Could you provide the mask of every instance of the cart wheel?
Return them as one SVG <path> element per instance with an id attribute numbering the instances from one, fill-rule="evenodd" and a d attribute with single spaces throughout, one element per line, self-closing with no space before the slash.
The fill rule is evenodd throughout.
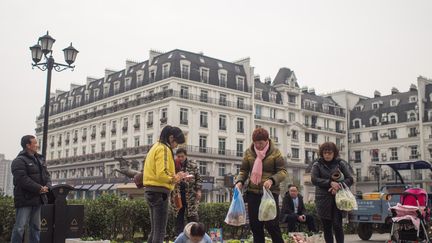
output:
<path id="1" fill-rule="evenodd" d="M 372 234 L 372 225 L 367 223 L 360 223 L 358 227 L 358 236 L 363 240 L 369 240 L 371 238 Z"/>

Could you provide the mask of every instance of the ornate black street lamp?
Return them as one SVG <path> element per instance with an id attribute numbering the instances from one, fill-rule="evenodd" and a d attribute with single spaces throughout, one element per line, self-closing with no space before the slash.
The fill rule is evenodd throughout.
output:
<path id="1" fill-rule="evenodd" d="M 52 47 L 55 39 L 50 36 L 47 30 L 47 34 L 39 38 L 38 43 L 30 48 L 32 56 L 33 63 L 32 64 L 33 68 L 36 67 L 43 71 L 47 70 L 47 78 L 46 93 L 44 115 L 43 135 L 42 146 L 42 155 L 46 158 L 47 142 L 48 128 L 50 100 L 50 91 L 52 70 L 54 69 L 55 71 L 60 72 L 70 68 L 73 72 L 75 66 L 72 66 L 76 58 L 78 51 L 71 45 L 63 50 L 65 60 L 67 64 L 56 63 L 52 55 Z M 45 59 L 45 63 L 39 63 L 44 55 Z"/>

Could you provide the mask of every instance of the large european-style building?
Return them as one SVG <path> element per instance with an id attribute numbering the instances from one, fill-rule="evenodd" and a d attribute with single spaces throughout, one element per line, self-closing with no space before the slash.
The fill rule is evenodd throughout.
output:
<path id="1" fill-rule="evenodd" d="M 244 151 L 251 145 L 251 135 L 255 127 L 263 127 L 268 130 L 272 141 L 280 150 L 287 161 L 289 178 L 286 183 L 301 184 L 306 200 L 313 200 L 314 188 L 311 184 L 308 169 L 317 156 L 319 144 L 329 140 L 337 144 L 341 157 L 349 162 L 358 181 L 356 190 L 376 190 L 375 162 L 396 161 L 412 159 L 429 159 L 432 147 L 432 81 L 419 77 L 417 86 L 412 86 L 408 92 L 401 93 L 394 89 L 391 95 L 381 96 L 377 91 L 373 99 L 347 91 L 343 91 L 318 96 L 313 89 L 301 88 L 293 71 L 287 68 L 280 68 L 273 80 L 266 78 L 262 80 L 255 74 L 248 57 L 232 63 L 203 55 L 177 49 L 165 53 L 150 51 L 148 60 L 141 62 L 126 61 L 126 68 L 120 71 L 105 70 L 105 76 L 101 78 L 88 78 L 85 85 L 72 85 L 69 91 L 57 91 L 51 96 L 50 105 L 48 151 L 48 164 L 54 183 L 67 183 L 84 190 L 75 197 L 93 198 L 106 191 L 125 191 L 125 183 L 130 181 L 114 170 L 119 168 L 119 156 L 129 160 L 136 169 L 142 169 L 142 163 L 149 148 L 156 141 L 162 128 L 167 124 L 180 127 L 185 133 L 188 157 L 196 161 L 203 176 L 204 201 L 228 201 L 233 178 L 239 171 Z M 37 137 L 42 136 L 43 106 L 36 127 Z M 387 171 L 383 179 L 392 178 Z M 423 181 L 427 175 L 421 174 Z"/>
<path id="2" fill-rule="evenodd" d="M 294 72 L 287 68 L 281 68 L 274 79 L 263 82 L 256 76 L 248 58 L 233 62 L 229 62 L 182 50 L 175 50 L 165 53 L 150 51 L 149 60 L 139 63 L 127 61 L 125 69 L 115 72 L 107 69 L 103 78 L 88 78 L 85 85 L 71 85 L 70 91 L 58 91 L 50 97 L 49 133 L 47 159 L 54 183 L 68 183 L 87 190 L 78 197 L 94 197 L 107 190 L 115 190 L 128 180 L 113 170 L 119 167 L 119 162 L 114 158 L 121 157 L 137 162 L 137 169 L 142 169 L 142 162 L 149 147 L 156 141 L 161 130 L 167 124 L 178 126 L 186 133 L 186 146 L 190 158 L 198 162 L 201 173 L 204 177 L 205 201 L 229 201 L 229 189 L 232 185 L 232 177 L 238 173 L 244 151 L 251 145 L 251 135 L 254 128 L 260 126 L 268 130 L 273 141 L 288 161 L 289 180 L 302 184 L 305 168 L 317 157 L 318 145 L 325 141 L 334 141 L 342 150 L 342 157 L 347 155 L 346 137 L 347 123 L 346 110 L 337 104 L 332 98 L 316 95 L 314 90 L 300 89 Z M 35 128 L 39 138 L 42 134 L 43 106 Z M 312 195 L 313 187 L 305 185 L 304 194 Z"/>
<path id="3" fill-rule="evenodd" d="M 350 112 L 350 127 L 348 136 L 350 145 L 349 158 L 357 179 L 357 190 L 364 191 L 378 190 L 377 183 L 379 175 L 384 183 L 394 181 L 396 175 L 388 166 L 378 167 L 377 163 L 388 163 L 400 161 L 417 160 L 431 161 L 432 155 L 432 81 L 420 76 L 416 84 L 410 86 L 408 91 L 400 92 L 395 88 L 391 88 L 391 94 L 383 96 L 376 90 L 373 98 L 360 98 Z M 404 179 L 410 181 L 414 176 L 414 183 L 428 190 L 432 190 L 431 171 L 416 170 L 411 176 L 411 170 L 401 172 Z"/>

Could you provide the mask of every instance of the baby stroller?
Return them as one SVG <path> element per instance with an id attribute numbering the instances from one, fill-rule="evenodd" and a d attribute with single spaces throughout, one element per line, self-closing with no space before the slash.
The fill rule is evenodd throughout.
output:
<path id="1" fill-rule="evenodd" d="M 430 242 L 427 229 L 427 222 L 429 222 L 430 216 L 430 212 L 428 208 L 428 196 L 426 190 L 419 188 L 411 188 L 404 191 L 401 196 L 400 202 L 395 206 L 389 208 L 392 213 L 392 220 L 393 222 L 391 232 L 391 242 L 397 243 L 420 242 Z"/>

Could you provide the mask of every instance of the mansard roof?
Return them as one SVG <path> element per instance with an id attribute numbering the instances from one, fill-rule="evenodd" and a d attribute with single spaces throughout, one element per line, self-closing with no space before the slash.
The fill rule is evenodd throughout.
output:
<path id="1" fill-rule="evenodd" d="M 397 121 L 399 123 L 408 121 L 407 112 L 415 110 L 418 102 L 410 102 L 409 98 L 413 96 L 418 96 L 417 90 L 411 90 L 407 92 L 396 93 L 388 95 L 365 99 L 361 99 L 356 105 L 356 107 L 361 107 L 361 110 L 355 109 L 350 112 L 351 124 L 354 119 L 361 119 L 361 124 L 367 127 L 371 126 L 370 122 L 370 118 L 375 116 L 381 119 L 383 114 L 396 113 L 398 118 Z M 391 106 L 391 100 L 398 100 L 399 103 L 395 106 Z M 378 108 L 373 109 L 373 104 L 378 103 Z"/>
<path id="2" fill-rule="evenodd" d="M 290 70 L 289 68 L 283 67 L 284 68 L 280 68 L 274 80 L 273 81 L 273 85 L 284 84 L 289 85 L 289 81 L 293 78 L 294 82 L 295 87 L 299 87 L 295 77 L 294 71 Z"/>
<path id="3" fill-rule="evenodd" d="M 72 105 L 67 104 L 62 111 L 59 106 L 56 113 L 52 110 L 50 114 L 55 114 L 110 97 L 114 95 L 162 80 L 162 72 L 164 64 L 170 64 L 168 77 L 176 77 L 181 78 L 181 63 L 185 63 L 190 64 L 189 81 L 201 82 L 201 69 L 204 68 L 208 69 L 208 76 L 209 74 L 208 84 L 216 86 L 219 86 L 219 73 L 222 72 L 226 73 L 226 82 L 227 88 L 250 93 L 252 85 L 246 74 L 246 71 L 243 65 L 206 56 L 200 53 L 194 53 L 182 50 L 176 49 L 175 50 L 157 55 L 143 62 L 138 63 L 119 71 L 114 71 L 106 70 L 105 77 L 90 81 L 85 85 L 74 88 L 71 90 L 51 97 L 50 101 L 50 105 L 59 104 L 61 100 L 66 100 L 73 96 Z M 242 91 L 237 86 L 237 77 L 240 76 L 244 78 L 244 87 Z M 155 80 L 151 82 L 149 73 L 151 68 L 155 68 Z M 119 82 L 119 87 L 118 92 L 114 93 L 113 83 Z M 81 95 L 81 103 L 77 105 L 75 96 Z M 94 97 L 94 89 L 99 89 L 98 97 Z M 126 77 L 130 82 L 130 86 L 126 88 L 125 81 Z M 108 94 L 103 93 L 105 86 L 108 90 Z M 142 80 L 138 81 L 138 75 L 142 75 Z M 88 95 L 88 100 L 84 100 L 86 92 Z"/>
<path id="4" fill-rule="evenodd" d="M 255 89 L 259 89 L 262 90 L 261 95 L 262 100 L 268 102 L 270 102 L 270 93 L 275 93 L 276 95 L 276 104 L 283 104 L 282 97 L 281 93 L 274 88 L 271 84 L 261 82 L 259 78 L 257 78 L 254 80 L 255 84 Z"/>

